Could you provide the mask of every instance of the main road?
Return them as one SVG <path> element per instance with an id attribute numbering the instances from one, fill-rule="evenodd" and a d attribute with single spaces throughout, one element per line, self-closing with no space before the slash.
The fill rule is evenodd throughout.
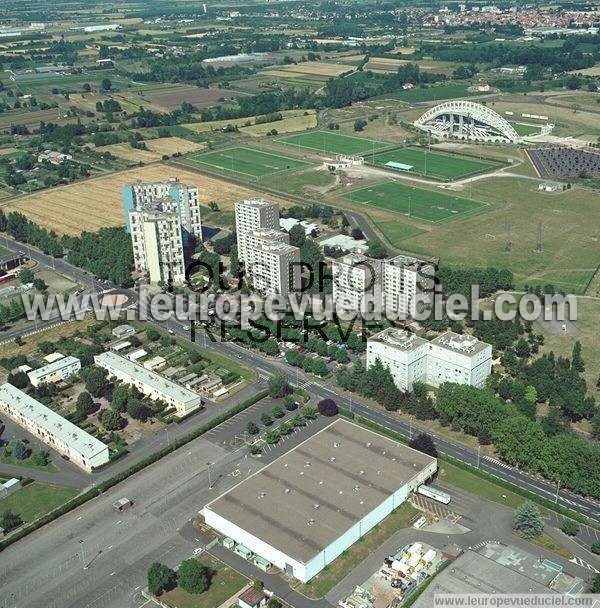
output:
<path id="1" fill-rule="evenodd" d="M 365 400 L 355 395 L 343 395 L 341 389 L 322 383 L 317 384 L 296 368 L 292 368 L 282 361 L 261 356 L 234 343 L 211 340 L 203 332 L 191 336 L 185 325 L 170 321 L 168 328 L 184 338 L 193 339 L 202 346 L 230 357 L 241 359 L 249 366 L 267 376 L 282 370 L 293 384 L 299 382 L 317 396 L 333 398 L 358 415 L 406 437 L 412 437 L 415 433 L 424 432 L 431 434 L 429 430 L 402 418 L 399 414 L 390 413 L 374 407 Z M 450 440 L 443 436 L 433 434 L 438 451 L 530 492 L 544 499 L 552 501 L 562 507 L 578 512 L 596 522 L 600 523 L 600 502 L 559 488 L 549 481 L 488 457 L 481 457 L 477 450 Z M 88 290 L 97 291 L 105 290 L 106 286 L 84 271 L 61 259 L 55 259 L 23 244 L 4 238 L 0 243 L 13 251 L 26 251 L 37 263 L 53 268 L 85 285 Z M 31 327 L 13 329 L 0 334 L 0 340 L 13 338 L 31 332 Z M 134 302 L 138 295 L 133 290 L 122 290 Z M 51 324 L 55 321 L 38 323 L 38 327 Z"/>

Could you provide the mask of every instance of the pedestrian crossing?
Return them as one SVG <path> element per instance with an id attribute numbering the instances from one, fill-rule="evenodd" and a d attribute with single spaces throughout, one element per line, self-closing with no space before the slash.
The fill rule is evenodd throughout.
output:
<path id="1" fill-rule="evenodd" d="M 514 467 L 506 463 L 492 457 L 485 455 L 483 457 L 482 455 L 482 460 L 485 460 L 492 463 L 497 466 L 504 468 L 508 470 L 513 470 Z"/>

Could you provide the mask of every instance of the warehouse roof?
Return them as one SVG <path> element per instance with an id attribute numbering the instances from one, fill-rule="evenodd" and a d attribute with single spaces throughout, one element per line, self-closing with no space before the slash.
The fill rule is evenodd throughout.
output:
<path id="1" fill-rule="evenodd" d="M 62 441 L 85 458 L 90 459 L 107 449 L 106 445 L 19 389 L 8 383 L 4 383 L 0 388 L 0 400 L 9 406 L 12 412 L 34 422 L 38 426 L 44 429 L 51 435 Z"/>
<path id="2" fill-rule="evenodd" d="M 428 466 L 435 462 L 434 458 L 345 420 L 339 419 L 207 505 L 208 509 L 299 562 L 308 562 Z"/>

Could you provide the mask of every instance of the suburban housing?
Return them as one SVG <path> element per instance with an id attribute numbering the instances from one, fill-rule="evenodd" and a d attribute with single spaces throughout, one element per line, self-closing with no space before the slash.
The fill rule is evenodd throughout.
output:
<path id="1" fill-rule="evenodd" d="M 65 456 L 75 464 L 88 472 L 107 463 L 109 459 L 109 451 L 108 446 L 11 384 L 5 383 L 0 388 L 0 409 L 17 423 L 53 449 Z"/>
<path id="2" fill-rule="evenodd" d="M 300 581 L 306 583 L 406 500 L 409 494 L 438 470 L 436 459 L 348 421 L 339 419 L 331 424 L 204 507 L 202 512 L 208 525 L 238 544 L 236 552 L 258 555 Z"/>
<path id="3" fill-rule="evenodd" d="M 472 336 L 459 334 L 449 331 L 431 341 L 426 340 L 410 332 L 391 327 L 384 330 L 369 338 L 367 344 L 367 367 L 372 366 L 378 358 L 390 371 L 396 384 L 401 390 L 412 390 L 414 382 L 422 382 L 436 387 L 445 382 L 451 382 L 479 387 L 483 387 L 486 379 L 491 374 L 492 346 Z"/>
<path id="4" fill-rule="evenodd" d="M 183 387 L 153 371 L 146 369 L 141 365 L 110 351 L 94 356 L 95 364 L 107 370 L 109 376 L 114 377 L 124 383 L 135 387 L 143 394 L 154 400 L 160 400 L 166 403 L 168 407 L 174 407 L 177 416 L 185 416 L 201 407 L 201 397 L 193 391 Z"/>

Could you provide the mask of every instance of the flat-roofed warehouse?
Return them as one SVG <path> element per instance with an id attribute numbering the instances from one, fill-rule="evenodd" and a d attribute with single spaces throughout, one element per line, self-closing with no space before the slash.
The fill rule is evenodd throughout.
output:
<path id="1" fill-rule="evenodd" d="M 437 469 L 436 459 L 348 421 L 339 419 L 331 424 L 204 507 L 205 523 L 304 583 L 312 578 L 407 499 L 410 492 L 433 475 Z"/>

